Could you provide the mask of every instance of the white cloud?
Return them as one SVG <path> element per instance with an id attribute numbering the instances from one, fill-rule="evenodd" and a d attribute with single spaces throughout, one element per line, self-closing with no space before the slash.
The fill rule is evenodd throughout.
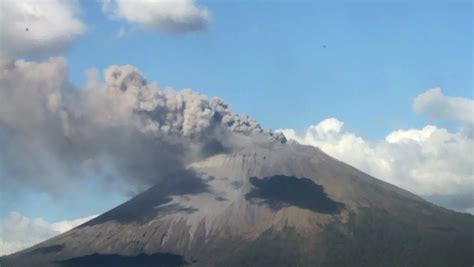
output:
<path id="1" fill-rule="evenodd" d="M 31 56 L 36 57 L 54 54 L 58 54 L 64 50 L 71 42 L 85 31 L 85 26 L 77 17 L 78 9 L 73 1 L 63 0 L 47 0 L 43 1 L 27 0 L 23 1 L 7 0 L 3 0 L 0 8 L 1 56 L 5 58 L 14 58 L 18 56 Z"/>
<path id="2" fill-rule="evenodd" d="M 446 129 L 432 125 L 428 125 L 420 129 L 395 130 L 388 134 L 384 140 L 368 141 L 354 133 L 343 130 L 343 123 L 333 117 L 311 126 L 301 133 L 297 133 L 294 129 L 281 129 L 287 138 L 303 144 L 317 146 L 330 155 L 338 159 L 354 166 L 378 178 L 418 194 L 426 196 L 435 195 L 440 196 L 473 195 L 474 191 L 473 185 L 474 177 L 474 139 L 463 131 L 451 132 Z M 450 118 L 462 120 L 463 122 L 469 120 L 462 114 L 456 115 L 456 111 L 463 112 L 472 108 L 473 100 L 442 96 L 450 101 Z M 469 203 L 461 203 L 471 205 L 466 210 L 474 206 L 473 198 L 466 198 Z M 420 100 L 424 98 L 417 97 L 413 106 L 419 106 Z M 429 95 L 436 91 L 430 90 L 421 95 Z M 462 107 L 457 107 L 458 103 Z"/>
<path id="3" fill-rule="evenodd" d="M 197 6 L 192 0 L 140 0 L 136 1 L 124 0 L 107 0 L 103 2 L 103 11 L 111 18 L 117 18 L 124 19 L 130 23 L 138 25 L 156 31 L 171 33 L 181 33 L 193 31 L 201 31 L 206 29 L 211 18 L 211 14 L 206 7 Z"/>
<path id="4" fill-rule="evenodd" d="M 457 121 L 463 124 L 474 125 L 474 100 L 465 98 L 445 96 L 440 88 L 432 88 L 417 96 L 413 102 L 413 110 L 418 113 L 430 116 L 434 118 Z"/>
<path id="5" fill-rule="evenodd" d="M 54 236 L 67 231 L 79 225 L 96 217 L 97 215 L 89 216 L 72 220 L 66 220 L 50 223 L 41 218 L 29 218 L 17 212 L 12 212 L 4 218 L 0 220 L 0 238 L 1 242 L 0 251 L 0 255 L 6 255 L 21 250 L 48 239 Z"/>
<path id="6" fill-rule="evenodd" d="M 474 206 L 473 208 L 469 208 L 460 210 L 457 210 L 460 212 L 469 213 L 474 215 Z"/>
<path id="7" fill-rule="evenodd" d="M 58 233 L 62 233 L 67 231 L 88 221 L 93 219 L 94 218 L 98 216 L 96 215 L 93 215 L 85 217 L 69 220 L 64 220 L 56 222 L 51 224 L 51 228 L 56 232 Z"/>
<path id="8" fill-rule="evenodd" d="M 430 125 L 420 129 L 399 130 L 389 133 L 384 140 L 380 140 L 373 143 L 367 141 L 354 133 L 342 131 L 343 122 L 332 118 L 323 121 L 316 125 L 311 126 L 302 133 L 297 133 L 291 129 L 284 129 L 280 130 L 289 139 L 303 144 L 312 145 L 320 148 L 325 152 L 338 159 L 354 166 L 376 177 L 420 195 L 442 194 L 443 195 L 473 193 L 473 186 L 474 176 L 473 172 L 474 158 L 472 154 L 474 150 L 474 140 L 464 135 L 460 132 L 452 133 L 445 129 Z"/>

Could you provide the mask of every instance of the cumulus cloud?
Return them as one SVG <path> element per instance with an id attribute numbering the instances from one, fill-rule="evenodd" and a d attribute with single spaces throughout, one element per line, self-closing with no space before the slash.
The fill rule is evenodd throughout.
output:
<path id="1" fill-rule="evenodd" d="M 48 55 L 61 53 L 75 39 L 85 31 L 85 26 L 79 19 L 77 15 L 78 9 L 74 1 L 62 0 L 51 0 L 41 1 L 29 0 L 23 1 L 7 0 L 3 0 L 1 4 L 0 14 L 1 44 L 2 48 L 0 53 L 1 57 L 8 58 L 15 58 L 19 56 L 39 57 Z"/>
<path id="2" fill-rule="evenodd" d="M 87 217 L 70 220 L 66 220 L 50 223 L 41 218 L 29 218 L 18 212 L 11 212 L 4 218 L 0 219 L 0 238 L 1 242 L 0 251 L 0 255 L 6 255 L 26 248 L 69 230 L 96 217 L 98 215 L 87 216 Z"/>
<path id="3" fill-rule="evenodd" d="M 206 29 L 211 18 L 211 15 L 207 8 L 196 5 L 192 0 L 141 0 L 137 1 L 123 0 L 107 0 L 103 2 L 103 10 L 109 17 L 123 19 L 130 23 L 134 24 L 156 31 L 171 33 L 181 33 L 195 31 L 201 31 Z"/>
<path id="4" fill-rule="evenodd" d="M 474 206 L 473 192 L 474 170 L 474 139 L 463 131 L 451 132 L 446 129 L 432 125 L 428 125 L 420 129 L 395 130 L 388 134 L 384 140 L 368 141 L 354 133 L 343 130 L 344 123 L 334 118 L 329 118 L 309 127 L 301 133 L 291 129 L 279 129 L 288 139 L 304 144 L 316 146 L 335 158 L 348 163 L 378 178 L 423 196 L 431 200 L 450 208 L 470 211 Z M 472 100 L 446 97 L 451 100 L 455 99 L 454 103 L 451 108 L 459 111 L 472 108 Z M 420 96 L 414 102 L 415 107 L 420 105 Z M 455 116 L 453 113 L 450 118 L 464 118 L 463 114 Z M 458 109 L 455 107 L 457 102 L 464 106 Z M 424 94 L 429 95 L 436 91 L 429 90 Z"/>
<path id="5" fill-rule="evenodd" d="M 90 71 L 85 85 L 79 88 L 73 87 L 67 77 L 67 65 L 63 58 L 55 58 L 39 63 L 21 60 L 0 62 L 0 169 L 0 173 L 7 186 L 1 190 L 8 190 L 15 186 L 29 186 L 50 192 L 62 192 L 67 189 L 74 190 L 75 182 L 90 177 L 109 179 L 120 179 L 132 185 L 145 187 L 154 184 L 174 172 L 181 170 L 191 161 L 231 148 L 238 136 L 259 136 L 263 139 L 284 142 L 284 136 L 262 128 L 258 123 L 247 116 L 231 112 L 228 105 L 219 98 L 210 98 L 189 89 L 175 90 L 170 88 L 160 89 L 156 83 L 149 83 L 137 69 L 131 65 L 111 66 L 104 71 L 103 81 L 97 71 Z"/>
<path id="6" fill-rule="evenodd" d="M 474 100 L 460 97 L 445 96 L 440 88 L 432 88 L 417 96 L 413 102 L 413 110 L 418 113 L 433 117 L 434 118 L 456 121 L 469 127 L 474 127 Z"/>

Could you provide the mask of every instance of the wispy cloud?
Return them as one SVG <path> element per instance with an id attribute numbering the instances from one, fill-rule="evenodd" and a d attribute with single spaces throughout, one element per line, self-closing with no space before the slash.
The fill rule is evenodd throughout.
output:
<path id="1" fill-rule="evenodd" d="M 118 38 L 120 38 L 124 37 L 127 32 L 127 30 L 123 27 L 122 27 L 116 32 L 115 36 Z"/>

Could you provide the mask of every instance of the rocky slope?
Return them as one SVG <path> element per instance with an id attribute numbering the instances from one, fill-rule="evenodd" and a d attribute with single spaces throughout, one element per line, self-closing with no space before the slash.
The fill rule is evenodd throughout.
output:
<path id="1" fill-rule="evenodd" d="M 282 144 L 274 142 L 250 142 L 230 153 L 222 153 L 191 164 L 187 170 L 179 173 L 104 214 L 68 232 L 30 248 L 1 259 L 2 266 L 28 266 L 32 264 L 59 266 L 178 266 L 183 265 L 204 266 L 468 266 L 474 264 L 474 216 L 454 212 L 435 206 L 408 192 L 374 178 L 346 164 L 332 158 L 316 148 L 294 144 Z"/>

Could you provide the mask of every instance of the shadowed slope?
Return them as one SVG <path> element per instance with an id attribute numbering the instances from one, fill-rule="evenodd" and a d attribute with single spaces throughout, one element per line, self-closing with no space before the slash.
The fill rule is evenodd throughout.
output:
<path id="1" fill-rule="evenodd" d="M 190 170 L 175 173 L 173 176 L 154 186 L 121 205 L 85 223 L 79 227 L 91 226 L 109 221 L 114 221 L 123 223 L 140 222 L 144 222 L 157 216 L 160 211 L 170 211 L 170 209 L 163 209 L 157 208 L 161 205 L 170 202 L 172 196 L 190 194 L 197 194 L 205 192 L 209 190 L 207 185 L 199 177 L 196 173 Z M 177 206 L 172 207 L 182 211 L 184 208 Z"/>
<path id="2" fill-rule="evenodd" d="M 311 180 L 307 178 L 301 178 L 279 175 L 269 177 L 261 178 L 254 177 L 250 177 L 251 184 L 255 187 L 250 192 L 246 194 L 246 199 L 262 199 L 264 203 L 275 209 L 280 209 L 286 206 L 296 206 L 304 209 L 308 209 L 317 212 L 331 214 L 338 213 L 344 205 L 334 201 L 327 196 L 323 187 L 315 183 Z"/>

